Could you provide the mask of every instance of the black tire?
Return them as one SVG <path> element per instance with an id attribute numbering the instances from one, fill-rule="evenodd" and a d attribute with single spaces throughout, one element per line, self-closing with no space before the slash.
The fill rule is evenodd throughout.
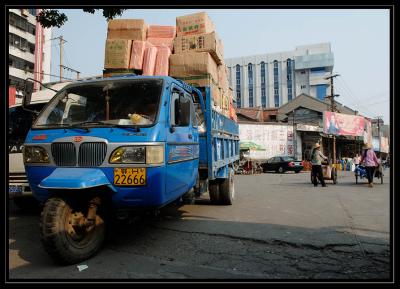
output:
<path id="1" fill-rule="evenodd" d="M 32 196 L 22 196 L 24 197 L 19 197 L 13 198 L 13 201 L 14 203 L 20 210 L 28 212 L 39 212 L 40 206 L 39 202 Z"/>
<path id="2" fill-rule="evenodd" d="M 182 196 L 182 202 L 185 204 L 194 204 L 195 202 L 195 197 L 194 188 L 191 189 L 186 193 Z"/>
<path id="3" fill-rule="evenodd" d="M 209 192 L 210 200 L 212 204 L 219 204 L 220 202 L 220 191 L 219 182 L 216 180 L 214 180 L 209 182 Z"/>
<path id="4" fill-rule="evenodd" d="M 300 172 L 300 170 L 295 170 L 295 172 L 296 174 Z"/>
<path id="5" fill-rule="evenodd" d="M 40 225 L 41 241 L 47 253 L 56 261 L 62 264 L 75 264 L 89 258 L 97 253 L 101 247 L 105 238 L 105 225 L 104 221 L 100 215 L 101 211 L 101 206 L 97 211 L 96 226 L 89 232 L 82 230 L 76 230 L 70 225 L 69 218 L 74 213 L 79 213 L 73 208 L 77 206 L 61 198 L 56 197 L 48 199 L 44 206 L 41 216 Z M 86 213 L 82 209 L 84 216 Z"/>
<path id="6" fill-rule="evenodd" d="M 234 179 L 234 174 L 232 169 L 229 169 L 228 178 L 224 179 L 220 184 L 220 189 L 219 187 L 220 193 L 220 200 L 221 204 L 226 205 L 232 205 L 234 201 L 235 196 Z"/>
<path id="7" fill-rule="evenodd" d="M 277 171 L 279 173 L 284 173 L 285 172 L 283 167 L 281 166 L 280 166 Z"/>

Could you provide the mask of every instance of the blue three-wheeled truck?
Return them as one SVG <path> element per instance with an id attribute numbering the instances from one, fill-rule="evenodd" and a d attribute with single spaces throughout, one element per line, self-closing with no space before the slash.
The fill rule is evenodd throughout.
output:
<path id="1" fill-rule="evenodd" d="M 104 240 L 110 216 L 124 216 L 138 210 L 156 210 L 176 200 L 192 203 L 194 198 L 208 192 L 212 203 L 231 205 L 235 196 L 233 163 L 239 159 L 238 124 L 213 109 L 210 87 L 195 88 L 171 77 L 125 75 L 84 81 L 76 81 L 62 88 L 39 114 L 26 138 L 23 150 L 26 173 L 35 198 L 44 204 L 40 223 L 41 238 L 46 251 L 56 260 L 69 264 L 76 263 L 88 258 L 98 252 Z M 27 82 L 23 105 L 29 105 L 32 83 Z"/>

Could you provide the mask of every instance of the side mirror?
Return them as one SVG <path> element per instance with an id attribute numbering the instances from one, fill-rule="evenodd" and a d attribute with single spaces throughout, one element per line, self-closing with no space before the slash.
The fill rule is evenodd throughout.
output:
<path id="1" fill-rule="evenodd" d="M 34 85 L 34 83 L 30 81 L 26 80 L 25 79 L 25 84 L 24 88 L 23 97 L 22 103 L 24 107 L 28 107 L 30 104 L 33 91 Z"/>

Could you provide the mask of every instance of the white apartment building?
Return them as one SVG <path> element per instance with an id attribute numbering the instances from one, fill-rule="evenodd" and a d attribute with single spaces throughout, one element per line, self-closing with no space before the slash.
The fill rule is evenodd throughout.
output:
<path id="1" fill-rule="evenodd" d="M 330 81 L 324 78 L 332 74 L 334 59 L 331 49 L 330 43 L 321 43 L 312 45 L 298 46 L 295 50 L 283 52 L 225 59 L 226 64 L 228 67 L 228 76 L 230 85 L 233 89 L 237 107 L 262 107 L 266 108 L 279 107 L 299 95 L 303 93 L 317 98 L 323 100 L 326 95 L 330 95 Z"/>
<path id="2" fill-rule="evenodd" d="M 24 84 L 24 79 L 31 78 L 44 82 L 50 82 L 51 60 L 51 29 L 44 29 L 36 20 L 36 16 L 40 9 L 8 9 L 9 24 L 9 28 L 8 32 L 9 36 L 9 88 L 13 88 L 17 97 L 21 97 Z M 35 82 L 34 90 L 39 90 L 39 84 Z"/>

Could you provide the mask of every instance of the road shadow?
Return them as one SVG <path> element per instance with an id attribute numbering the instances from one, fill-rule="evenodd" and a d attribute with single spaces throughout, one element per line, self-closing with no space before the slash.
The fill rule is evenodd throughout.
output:
<path id="1" fill-rule="evenodd" d="M 173 204 L 162 209 L 157 218 L 146 215 L 140 215 L 130 223 L 115 223 L 112 232 L 112 236 L 106 243 L 103 250 L 86 262 L 92 269 L 101 268 L 102 272 L 111 272 L 117 264 L 118 258 L 128 258 L 130 263 L 124 266 L 132 266 L 145 256 L 150 258 L 160 266 L 167 263 L 185 264 L 184 268 L 195 267 L 218 269 L 237 274 L 239 279 L 248 276 L 264 279 L 304 279 L 325 280 L 329 279 L 388 280 L 391 275 L 391 267 L 389 245 L 387 238 L 373 237 L 346 232 L 344 227 L 323 227 L 318 229 L 263 223 L 254 223 L 235 221 L 224 221 L 212 218 L 206 219 L 202 216 L 191 215 L 184 206 Z M 81 274 L 76 270 L 76 266 L 65 266 L 65 270 L 73 272 L 69 275 L 64 274 L 46 253 L 41 245 L 38 227 L 39 216 L 35 214 L 29 215 L 15 213 L 9 220 L 9 247 L 23 262 L 9 271 L 10 277 L 23 276 L 30 278 L 40 278 L 42 272 L 50 272 L 54 278 L 93 278 L 89 273 Z M 196 278 L 196 270 L 189 270 L 189 278 Z"/>

